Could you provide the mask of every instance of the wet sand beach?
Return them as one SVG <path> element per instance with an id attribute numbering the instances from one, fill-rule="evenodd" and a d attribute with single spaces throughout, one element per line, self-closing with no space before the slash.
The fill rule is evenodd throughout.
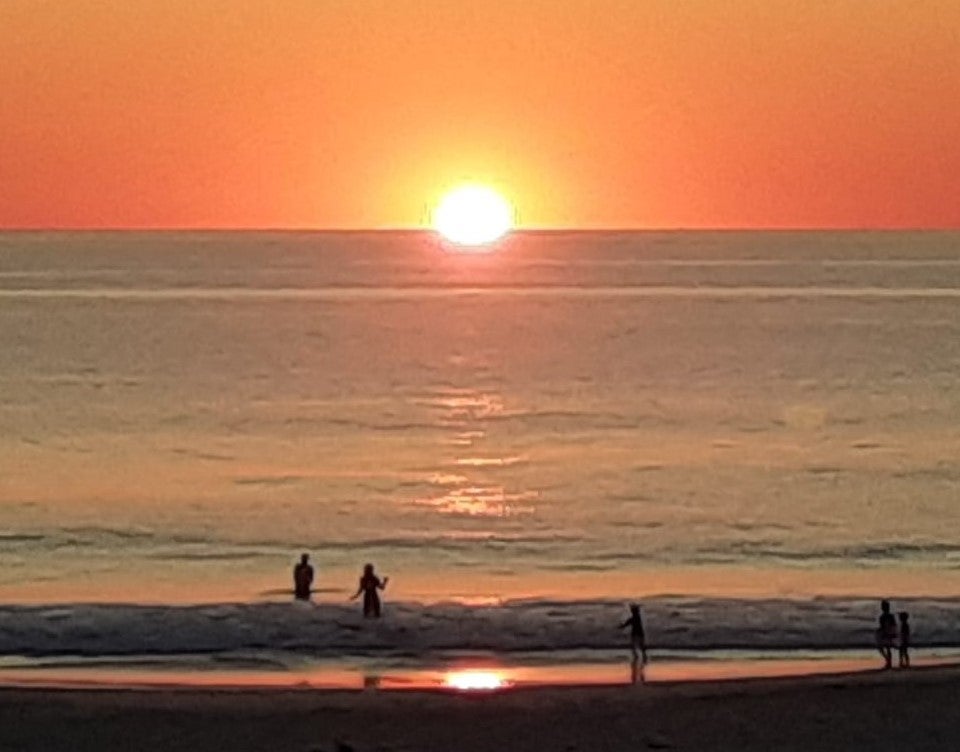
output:
<path id="1" fill-rule="evenodd" d="M 657 749 L 696 750 L 943 750 L 955 748 L 960 732 L 960 668 L 938 667 L 903 671 L 878 671 L 803 677 L 605 687 L 545 687 L 472 694 L 443 691 L 379 692 L 283 691 L 0 689 L 0 749 L 24 752 L 39 750 L 199 750 L 367 751 L 446 750 L 602 750 L 607 751 Z"/>

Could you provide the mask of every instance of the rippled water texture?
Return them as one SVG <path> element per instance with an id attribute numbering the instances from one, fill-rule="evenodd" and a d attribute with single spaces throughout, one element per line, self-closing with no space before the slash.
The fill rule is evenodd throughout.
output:
<path id="1" fill-rule="evenodd" d="M 489 256 L 457 256 L 418 233 L 8 234 L 0 235 L 0 596 L 6 602 L 123 601 L 247 601 L 277 597 L 300 550 L 313 552 L 325 601 L 343 601 L 368 559 L 392 579 L 388 599 L 492 603 L 509 596 L 565 598 L 629 597 L 663 593 L 728 595 L 947 594 L 960 585 L 960 460 L 960 235 L 947 233 L 592 233 L 515 235 Z"/>

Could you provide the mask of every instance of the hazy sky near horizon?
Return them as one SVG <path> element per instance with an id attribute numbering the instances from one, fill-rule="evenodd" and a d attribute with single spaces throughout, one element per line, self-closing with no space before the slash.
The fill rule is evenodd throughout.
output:
<path id="1" fill-rule="evenodd" d="M 525 226 L 616 227 L 958 227 L 960 218 L 960 2 L 951 0 L 457 0 L 2 0 L 0 12 L 0 227 L 364 227 L 423 226 L 438 195 L 464 179 L 488 183 L 511 197 Z"/>

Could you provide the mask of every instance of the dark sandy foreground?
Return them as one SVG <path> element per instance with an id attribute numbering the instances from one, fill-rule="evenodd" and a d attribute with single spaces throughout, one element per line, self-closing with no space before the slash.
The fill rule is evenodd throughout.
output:
<path id="1" fill-rule="evenodd" d="M 453 750 L 582 750 L 592 752 L 657 749 L 696 750 L 801 750 L 805 752 L 836 750 L 960 750 L 960 668 L 936 668 L 900 672 L 629 687 L 522 689 L 486 696 L 423 692 L 220 691 L 0 690 L 0 751 L 27 750 L 188 750 L 300 752 L 351 748 L 356 751 Z"/>

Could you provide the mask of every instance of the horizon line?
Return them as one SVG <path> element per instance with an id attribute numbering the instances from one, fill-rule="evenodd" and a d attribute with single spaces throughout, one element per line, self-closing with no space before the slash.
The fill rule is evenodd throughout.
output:
<path id="1" fill-rule="evenodd" d="M 881 233 L 912 232 L 959 232 L 960 226 L 860 226 L 852 225 L 822 226 L 790 225 L 750 226 L 611 226 L 590 227 L 544 226 L 518 227 L 509 231 L 504 238 L 517 234 L 576 234 L 655 233 L 679 232 L 694 233 L 792 233 L 815 232 Z M 436 230 L 429 227 L 396 226 L 376 227 L 267 226 L 191 225 L 180 226 L 152 225 L 137 226 L 107 225 L 102 226 L 90 225 L 40 226 L 25 225 L 21 226 L 0 226 L 0 233 L 48 233 L 95 232 L 188 233 L 213 233 L 218 232 L 241 233 L 258 233 L 373 234 L 381 233 L 436 234 Z"/>

